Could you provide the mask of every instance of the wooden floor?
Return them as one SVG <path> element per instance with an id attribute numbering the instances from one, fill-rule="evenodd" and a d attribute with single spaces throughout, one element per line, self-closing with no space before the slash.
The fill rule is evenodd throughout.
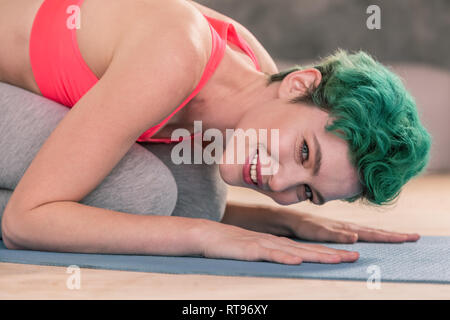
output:
<path id="1" fill-rule="evenodd" d="M 81 269 L 81 289 L 73 290 L 67 289 L 66 282 L 69 276 L 64 267 L 51 267 L 0 263 L 0 299 L 450 299 L 450 285 L 403 283 L 381 283 L 381 289 L 368 289 L 365 281 L 342 281 L 245 277 L 235 277 L 200 275 L 178 275 L 86 269 Z M 363 224 L 368 226 L 403 232 L 417 232 L 423 235 L 437 235 L 450 236 L 450 174 L 423 176 L 407 184 L 397 204 L 391 208 L 383 210 L 335 201 L 320 207 L 304 204 L 296 206 L 299 210 L 333 218 Z M 271 200 L 250 190 L 234 188 L 230 188 L 229 200 L 251 203 L 263 203 L 275 205 Z"/>

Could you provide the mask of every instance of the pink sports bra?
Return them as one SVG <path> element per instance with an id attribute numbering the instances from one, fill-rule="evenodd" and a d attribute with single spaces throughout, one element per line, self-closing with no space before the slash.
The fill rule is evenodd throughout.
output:
<path id="1" fill-rule="evenodd" d="M 83 95 L 97 83 L 98 79 L 83 59 L 78 46 L 75 26 L 69 29 L 68 19 L 73 12 L 69 8 L 73 10 L 79 9 L 84 0 L 44 0 L 34 20 L 31 31 L 29 48 L 31 65 L 35 80 L 43 96 L 66 106 L 72 108 Z M 253 51 L 243 38 L 239 36 L 232 24 L 204 15 L 209 24 L 212 37 L 212 46 L 211 55 L 198 85 L 185 101 L 179 106 L 165 119 L 157 125 L 148 129 L 138 138 L 138 142 L 159 142 L 168 143 L 180 141 L 184 139 L 172 140 L 168 138 L 153 139 L 151 138 L 169 119 L 186 105 L 202 88 L 213 74 L 223 57 L 228 40 L 237 46 L 251 58 L 257 70 L 261 69 Z"/>

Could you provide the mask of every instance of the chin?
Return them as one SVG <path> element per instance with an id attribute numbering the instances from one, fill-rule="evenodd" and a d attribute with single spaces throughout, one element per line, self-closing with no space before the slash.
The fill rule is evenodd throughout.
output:
<path id="1" fill-rule="evenodd" d="M 277 198 L 271 197 L 277 204 L 281 205 L 286 206 L 301 202 L 301 201 L 296 200 L 296 201 L 289 200 L 285 199 L 279 199 Z"/>

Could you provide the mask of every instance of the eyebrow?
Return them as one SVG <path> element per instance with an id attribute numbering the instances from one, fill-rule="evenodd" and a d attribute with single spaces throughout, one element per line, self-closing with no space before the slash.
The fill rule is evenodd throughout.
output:
<path id="1" fill-rule="evenodd" d="M 320 170 L 322 157 L 322 154 L 320 145 L 315 134 L 313 134 L 313 138 L 315 146 L 315 158 L 313 172 L 313 176 L 317 176 Z M 315 190 L 316 192 L 317 197 L 319 201 L 318 205 L 323 205 L 325 202 L 323 197 L 318 190 Z"/>

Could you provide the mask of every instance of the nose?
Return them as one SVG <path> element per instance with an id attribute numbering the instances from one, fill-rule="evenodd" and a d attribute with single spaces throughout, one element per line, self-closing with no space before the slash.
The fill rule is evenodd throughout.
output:
<path id="1" fill-rule="evenodd" d="M 295 170 L 289 170 L 288 168 L 280 166 L 278 172 L 270 177 L 268 184 L 269 188 L 274 192 L 282 192 L 292 188 L 300 184 L 305 183 L 305 177 L 302 177 L 302 174 L 298 168 Z"/>
<path id="2" fill-rule="evenodd" d="M 287 189 L 285 183 L 283 183 L 282 179 L 280 179 L 278 175 L 274 175 L 276 176 L 272 176 L 268 184 L 271 191 L 274 192 L 282 192 Z"/>

